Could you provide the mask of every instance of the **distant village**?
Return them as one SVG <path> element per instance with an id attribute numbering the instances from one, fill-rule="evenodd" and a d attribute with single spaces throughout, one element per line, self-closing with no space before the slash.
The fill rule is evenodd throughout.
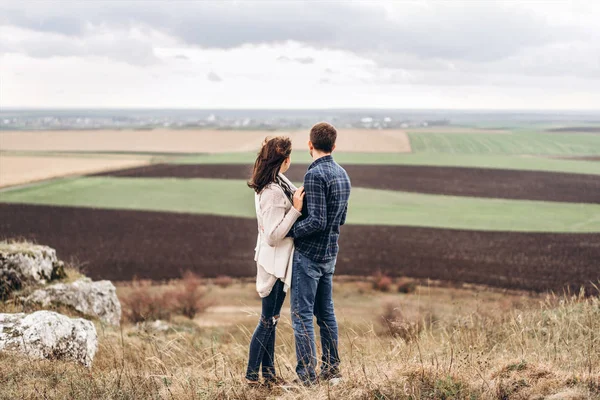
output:
<path id="1" fill-rule="evenodd" d="M 288 113 L 276 112 L 272 115 L 265 111 L 257 112 L 250 112 L 245 116 L 242 111 L 215 113 L 194 116 L 192 112 L 183 113 L 158 111 L 154 113 L 147 111 L 128 115 L 122 112 L 112 115 L 108 112 L 91 112 L 87 114 L 68 114 L 62 111 L 56 113 L 36 111 L 5 113 L 0 114 L 0 130 L 76 130 L 99 129 L 216 129 L 266 130 L 285 130 L 309 128 L 318 120 L 328 120 L 340 128 L 384 129 L 400 129 L 446 125 L 451 122 L 446 119 L 434 119 L 418 116 L 409 118 L 403 116 L 379 114 L 374 115 L 345 112 L 326 114 L 322 112 L 312 115 L 306 112 L 292 112 Z"/>

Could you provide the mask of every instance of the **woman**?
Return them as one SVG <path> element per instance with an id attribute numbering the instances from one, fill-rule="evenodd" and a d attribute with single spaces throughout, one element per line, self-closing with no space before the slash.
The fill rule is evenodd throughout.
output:
<path id="1" fill-rule="evenodd" d="M 262 300 L 262 308 L 261 317 L 250 344 L 249 359 L 246 377 L 247 383 L 251 385 L 259 385 L 259 370 L 262 364 L 262 375 L 267 385 L 279 382 L 275 372 L 274 361 L 275 332 L 282 305 L 291 282 L 292 263 L 294 244 L 292 239 L 286 237 L 296 220 L 300 217 L 304 198 L 304 187 L 298 189 L 283 175 L 290 167 L 292 146 L 289 137 L 273 137 L 265 140 L 255 162 L 252 177 L 247 185 L 255 191 L 255 204 L 258 223 L 258 238 L 255 253 L 255 260 L 257 264 L 257 274 L 256 289 Z"/>

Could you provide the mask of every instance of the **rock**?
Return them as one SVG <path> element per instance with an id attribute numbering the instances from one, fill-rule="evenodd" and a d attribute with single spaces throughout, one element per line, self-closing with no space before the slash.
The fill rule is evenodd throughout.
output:
<path id="1" fill-rule="evenodd" d="M 0 270 L 13 270 L 19 274 L 25 280 L 29 280 L 40 283 L 44 283 L 51 278 L 54 264 L 58 262 L 55 250 L 47 246 L 38 245 L 23 243 L 3 243 L 0 247 Z"/>
<path id="2" fill-rule="evenodd" d="M 29 357 L 39 359 L 54 359 L 74 361 L 78 362 L 90 368 L 98 346 L 97 332 L 92 322 L 79 318 L 75 319 L 50 311 L 39 311 L 31 314 L 0 314 L 0 351 L 21 353 Z"/>
<path id="3" fill-rule="evenodd" d="M 59 305 L 66 305 L 85 315 L 97 318 L 103 322 L 112 325 L 119 326 L 121 317 L 121 305 L 117 296 L 115 286 L 109 281 L 100 281 L 94 282 L 87 278 L 83 278 L 71 283 L 60 283 L 51 285 L 37 290 L 25 299 L 26 302 L 40 304 L 45 307 L 52 304 Z"/>

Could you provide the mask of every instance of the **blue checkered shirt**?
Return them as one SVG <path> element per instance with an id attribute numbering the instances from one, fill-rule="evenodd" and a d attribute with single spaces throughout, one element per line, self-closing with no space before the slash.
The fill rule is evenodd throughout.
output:
<path id="1" fill-rule="evenodd" d="M 304 179 L 305 195 L 305 212 L 303 209 L 303 218 L 296 222 L 289 235 L 295 239 L 296 251 L 316 262 L 322 263 L 334 260 L 337 256 L 339 249 L 338 240 L 340 232 L 340 226 L 345 224 L 351 188 L 351 182 L 345 170 L 333 160 L 332 156 L 328 155 L 318 159 L 310 165 Z"/>

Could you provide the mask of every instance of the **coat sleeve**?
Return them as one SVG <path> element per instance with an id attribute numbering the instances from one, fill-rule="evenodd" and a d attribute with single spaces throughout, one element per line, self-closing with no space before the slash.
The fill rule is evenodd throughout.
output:
<path id="1" fill-rule="evenodd" d="M 296 221 L 301 216 L 301 212 L 292 207 L 287 211 L 287 204 L 282 191 L 278 189 L 269 187 L 264 190 L 260 198 L 260 206 L 263 224 L 262 229 L 268 245 L 275 248 L 286 236 Z"/>

